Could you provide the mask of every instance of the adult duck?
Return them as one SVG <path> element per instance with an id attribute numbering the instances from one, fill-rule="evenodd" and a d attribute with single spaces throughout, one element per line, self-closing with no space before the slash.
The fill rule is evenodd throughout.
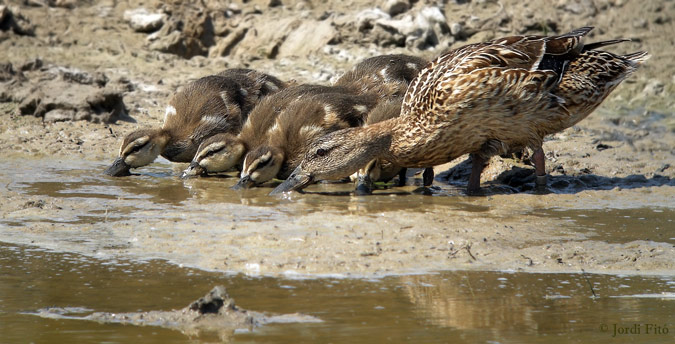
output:
<path id="1" fill-rule="evenodd" d="M 382 158 L 398 165 L 408 167 L 422 167 L 443 164 L 469 152 L 473 156 L 472 168 L 467 191 L 474 195 L 480 188 L 480 175 L 490 157 L 526 147 L 536 151 L 534 162 L 539 183 L 546 180 L 542 147 L 543 137 L 567 128 L 585 117 L 604 100 L 614 88 L 648 58 L 646 51 L 621 56 L 596 49 L 625 40 L 614 40 L 584 45 L 581 40 L 593 28 L 584 27 L 559 36 L 514 36 L 468 45 L 441 55 L 419 73 L 406 92 L 400 116 L 370 126 L 340 130 L 320 138 L 309 148 L 302 162 L 286 181 L 277 187 L 272 193 L 301 189 L 315 180 L 341 178 L 355 172 L 375 158 Z"/>

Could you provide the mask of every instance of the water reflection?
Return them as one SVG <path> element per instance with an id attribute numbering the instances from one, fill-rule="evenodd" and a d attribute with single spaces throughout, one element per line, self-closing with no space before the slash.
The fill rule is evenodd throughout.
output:
<path id="1" fill-rule="evenodd" d="M 445 343 L 451 338 L 455 343 L 496 342 L 605 342 L 612 340 L 611 333 L 599 330 L 602 324 L 662 324 L 671 320 L 675 309 L 675 281 L 672 277 L 624 276 L 583 274 L 536 274 L 468 271 L 446 272 L 434 275 L 390 277 L 380 280 L 335 279 L 297 280 L 232 276 L 179 267 L 159 261 L 141 263 L 122 260 L 100 260 L 69 253 L 55 253 L 28 247 L 0 244 L 0 336 L 4 341 L 52 343 L 73 342 L 135 342 L 139 340 L 152 343 L 193 342 L 268 342 L 272 343 L 305 342 L 366 343 L 387 341 L 402 342 Z M 317 324 L 277 324 L 229 335 L 204 333 L 188 338 L 179 332 L 149 326 L 141 327 L 101 324 L 78 320 L 39 318 L 29 314 L 46 307 L 61 307 L 86 314 L 94 311 L 121 312 L 179 309 L 217 284 L 224 284 L 239 306 L 252 310 L 280 313 L 300 312 L 321 318 L 325 322 Z M 649 343 L 672 343 L 671 335 L 648 337 Z M 670 297 L 644 297 L 664 293 Z M 592 298 L 591 285 L 598 298 Z M 623 339 L 640 340 L 645 337 Z"/>
<path id="2" fill-rule="evenodd" d="M 612 243 L 624 243 L 639 240 L 644 240 L 658 242 L 665 242 L 675 244 L 675 209 L 656 207 L 648 208 L 626 209 L 611 209 L 541 210 L 531 213 L 538 216 L 558 218 L 565 220 L 571 228 L 582 231 L 594 240 L 600 240 Z"/>

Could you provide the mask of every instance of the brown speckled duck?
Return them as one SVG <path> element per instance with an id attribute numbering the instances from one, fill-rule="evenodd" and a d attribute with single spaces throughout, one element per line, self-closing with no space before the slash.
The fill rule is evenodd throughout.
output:
<path id="1" fill-rule="evenodd" d="M 300 85 L 290 86 L 264 99 L 255 107 L 246 120 L 239 134 L 231 133 L 217 134 L 205 140 L 199 147 L 189 167 L 182 173 L 181 178 L 187 178 L 212 173 L 223 172 L 235 168 L 241 169 L 244 157 L 250 149 L 263 145 L 267 142 L 268 130 L 274 125 L 279 114 L 292 103 L 304 97 L 330 92 L 350 92 L 346 88 L 318 85 Z M 293 121 L 293 118 L 287 117 L 286 121 Z"/>
<path id="2" fill-rule="evenodd" d="M 189 84 L 174 94 L 167 106 L 163 126 L 157 129 L 141 129 L 128 134 L 121 145 L 119 156 L 105 172 L 111 176 L 119 176 L 130 175 L 129 170 L 152 163 L 160 155 L 173 162 L 190 162 L 202 141 L 217 133 L 237 133 L 248 114 L 260 99 L 283 88 L 285 84 L 275 77 L 249 69 L 229 69 L 219 74 L 201 78 Z"/>
<path id="3" fill-rule="evenodd" d="M 318 138 L 335 130 L 362 125 L 367 115 L 377 103 L 378 97 L 374 94 L 358 95 L 348 92 L 331 92 L 302 98 L 294 102 L 280 113 L 273 127 L 269 128 L 267 143 L 251 149 L 245 157 L 240 181 L 234 188 L 246 188 L 264 183 L 274 178 L 283 179 L 287 178 L 303 158 L 309 144 Z"/>
<path id="4" fill-rule="evenodd" d="M 303 161 L 286 181 L 277 187 L 272 193 L 301 189 L 315 180 L 341 178 L 356 171 L 375 158 L 383 158 L 401 166 L 420 167 L 442 164 L 467 153 L 474 157 L 467 192 L 473 194 L 479 190 L 481 173 L 490 156 L 526 147 L 539 151 L 545 136 L 562 130 L 584 118 L 626 77 L 649 57 L 645 51 L 622 56 L 598 50 L 601 46 L 621 42 L 617 40 L 583 45 L 582 38 L 593 28 L 584 27 L 559 36 L 514 36 L 468 45 L 441 55 L 423 70 L 411 84 L 405 94 L 401 116 L 369 126 L 340 130 L 320 138 L 308 150 Z M 538 176 L 545 174 L 543 152 L 540 159 L 535 159 L 535 169 Z"/>
<path id="5" fill-rule="evenodd" d="M 356 193 L 362 195 L 371 194 L 373 189 L 373 183 L 377 181 L 386 182 L 399 175 L 399 186 L 405 185 L 406 177 L 406 168 L 400 166 L 379 158 L 378 158 L 371 161 L 357 172 L 356 181 Z M 400 116 L 402 98 L 395 97 L 390 99 L 379 102 L 377 106 L 369 113 L 364 126 L 371 125 Z M 427 182 L 431 185 L 430 181 L 425 181 L 425 186 Z"/>
<path id="6" fill-rule="evenodd" d="M 428 64 L 428 61 L 422 58 L 401 54 L 390 54 L 377 56 L 365 59 L 355 65 L 348 71 L 337 79 L 334 84 L 336 86 L 342 86 L 353 90 L 358 94 L 364 94 L 375 93 L 382 97 L 403 97 L 408 86 L 422 68 Z M 393 93 L 391 89 L 391 84 L 400 86 Z M 383 88 L 381 84 L 390 84 L 388 87 Z"/>
<path id="7" fill-rule="evenodd" d="M 401 54 L 390 54 L 368 58 L 360 62 L 338 79 L 334 84 L 350 88 L 360 94 L 376 93 L 382 98 L 376 107 L 369 113 L 364 125 L 369 125 L 399 116 L 401 104 L 406 91 L 410 83 L 429 62 L 423 58 Z M 360 194 L 371 194 L 374 181 L 388 181 L 398 174 L 399 178 L 399 185 L 405 185 L 405 177 L 406 169 L 382 159 L 375 159 L 357 173 L 356 192 Z M 433 168 L 426 168 L 423 179 L 425 187 L 431 185 L 433 181 Z"/>

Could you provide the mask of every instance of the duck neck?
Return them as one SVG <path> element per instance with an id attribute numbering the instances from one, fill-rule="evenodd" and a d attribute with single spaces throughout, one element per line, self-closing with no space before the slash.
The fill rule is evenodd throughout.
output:
<path id="1" fill-rule="evenodd" d="M 361 128 L 359 135 L 365 149 L 365 155 L 367 155 L 370 160 L 377 158 L 382 158 L 387 159 L 391 158 L 392 133 L 396 123 L 397 117 L 389 120 L 380 122 L 370 125 Z"/>

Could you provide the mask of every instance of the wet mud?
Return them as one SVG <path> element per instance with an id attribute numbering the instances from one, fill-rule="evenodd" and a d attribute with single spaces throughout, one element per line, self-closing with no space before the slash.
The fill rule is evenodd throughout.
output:
<path id="1" fill-rule="evenodd" d="M 672 312 L 672 280 L 675 270 L 675 116 L 673 41 L 675 1 L 564 1 L 466 1 L 298 2 L 254 0 L 243 2 L 146 2 L 142 7 L 128 1 L 6 1 L 0 11 L 0 241 L 48 251 L 60 259 L 75 254 L 123 269 L 127 261 L 162 260 L 177 269 L 195 268 L 224 278 L 257 279 L 250 283 L 237 280 L 233 285 L 295 285 L 285 278 L 319 278 L 306 283 L 310 291 L 301 307 L 277 307 L 278 295 L 260 299 L 235 290 L 233 297 L 246 309 L 284 314 L 301 313 L 337 323 L 352 318 L 375 325 L 351 325 L 349 332 L 318 324 L 291 325 L 287 339 L 297 339 L 308 332 L 349 340 L 365 333 L 385 331 L 426 342 L 450 336 L 475 341 L 528 341 L 533 336 L 566 334 L 564 341 L 605 341 L 608 335 L 583 327 L 584 337 L 575 337 L 581 320 L 598 326 L 661 320 Z M 160 126 L 169 96 L 189 81 L 230 68 L 255 68 L 286 80 L 327 84 L 361 59 L 379 54 L 402 53 L 431 58 L 453 47 L 512 34 L 550 34 L 592 24 L 591 42 L 625 37 L 633 40 L 611 48 L 616 54 L 647 50 L 653 57 L 621 86 L 586 120 L 545 140 L 548 183 L 546 193 L 533 192 L 533 167 L 527 157 L 494 157 L 482 176 L 483 196 L 466 197 L 467 156 L 434 168 L 437 175 L 431 188 L 421 188 L 421 175 L 412 175 L 407 186 L 380 185 L 372 197 L 355 196 L 351 184 L 320 184 L 280 197 L 267 196 L 278 181 L 249 190 L 231 191 L 237 179 L 233 173 L 184 181 L 177 177 L 186 166 L 161 159 L 126 178 L 108 178 L 101 173 L 117 155 L 123 136 L 139 128 Z M 60 294 L 1 314 L 8 322 L 0 321 L 0 333 L 21 336 L 32 323 L 14 314 L 58 307 L 44 312 L 57 317 L 84 317 L 93 314 L 137 314 L 183 308 L 189 300 L 222 282 L 210 280 L 165 306 L 114 306 L 125 294 L 105 296 L 90 294 L 82 298 L 44 282 Z M 328 290 L 357 290 L 373 292 L 358 301 L 370 307 L 355 317 L 355 306 Z M 411 315 L 425 326 L 400 329 L 390 326 Z M 276 335 L 273 326 L 236 336 L 253 342 L 260 331 Z M 47 280 L 69 284 L 49 268 L 38 273 Z M 369 285 L 371 278 L 398 279 L 394 285 Z M 50 319 L 61 327 L 87 332 L 66 320 Z M 399 297 L 415 307 L 378 304 Z M 104 334 L 110 327 L 81 321 Z M 42 254 L 31 267 L 49 266 Z M 174 338 L 172 334 L 156 328 L 157 338 Z M 136 296 L 151 292 L 140 288 L 124 292 Z M 383 289 L 408 291 L 376 297 Z M 588 304 L 590 289 L 603 298 Z M 113 328 L 136 339 L 136 330 Z M 513 276 L 524 283 L 495 283 Z M 563 323 L 551 323 L 549 315 L 564 316 Z M 173 285 L 161 276 L 154 280 L 157 285 Z M 348 283 L 331 277 L 362 277 Z M 22 275 L 10 280 L 22 283 L 33 279 Z M 323 316 L 326 309 L 337 309 L 335 317 Z M 41 333 L 64 339 L 45 327 Z M 189 285 L 193 277 L 175 274 Z M 34 283 L 16 290 L 39 289 Z M 70 302 L 60 304 L 54 299 L 65 296 Z M 2 323 L 21 329 L 19 335 Z M 670 341 L 656 336 L 649 342 Z M 441 275 L 415 275 L 440 271 Z"/>

